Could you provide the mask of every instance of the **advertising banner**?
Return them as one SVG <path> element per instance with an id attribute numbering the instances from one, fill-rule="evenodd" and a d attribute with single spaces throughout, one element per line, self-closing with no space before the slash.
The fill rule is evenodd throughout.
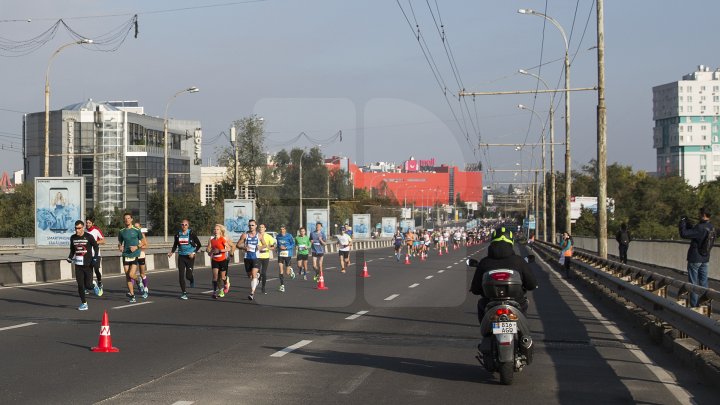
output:
<path id="1" fill-rule="evenodd" d="M 328 227 L 329 225 L 329 214 L 327 209 L 306 209 L 306 230 L 308 234 L 316 229 L 316 223 L 319 222 L 323 225 L 323 229 L 326 235 L 330 235 L 331 231 Z"/>
<path id="2" fill-rule="evenodd" d="M 396 231 L 397 225 L 397 218 L 393 217 L 383 217 L 382 220 L 381 237 L 392 237 Z"/>
<path id="3" fill-rule="evenodd" d="M 358 239 L 370 238 L 370 234 L 371 228 L 370 226 L 371 222 L 371 214 L 352 214 L 353 234 L 353 238 L 360 238 Z"/>
<path id="4" fill-rule="evenodd" d="M 43 178 L 37 177 L 35 181 L 35 200 L 36 204 L 35 217 L 35 246 L 60 246 L 69 248 L 70 236 L 75 233 L 74 224 L 77 220 L 84 220 L 84 177 L 63 178 L 59 177 L 49 177 Z"/>
<path id="5" fill-rule="evenodd" d="M 255 218 L 255 203 L 253 199 L 224 199 L 224 224 L 227 229 L 227 234 L 235 243 L 239 240 L 242 234 L 248 230 L 248 221 Z"/>
<path id="6" fill-rule="evenodd" d="M 415 230 L 415 220 L 413 219 L 405 219 L 400 221 L 400 228 L 403 233 L 405 233 L 409 230 Z"/>

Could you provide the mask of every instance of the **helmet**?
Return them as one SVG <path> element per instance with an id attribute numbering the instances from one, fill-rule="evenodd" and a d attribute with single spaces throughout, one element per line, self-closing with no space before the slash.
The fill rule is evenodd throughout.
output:
<path id="1" fill-rule="evenodd" d="M 493 230 L 491 236 L 492 242 L 496 242 L 503 241 L 508 243 L 513 244 L 513 235 L 512 231 L 508 228 L 502 226 Z"/>

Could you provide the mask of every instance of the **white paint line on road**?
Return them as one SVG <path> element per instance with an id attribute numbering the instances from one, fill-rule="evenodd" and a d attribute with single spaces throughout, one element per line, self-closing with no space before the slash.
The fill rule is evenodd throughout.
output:
<path id="1" fill-rule="evenodd" d="M 438 273 L 442 273 L 446 270 L 438 270 Z"/>
<path id="2" fill-rule="evenodd" d="M 368 313 L 370 311 L 360 311 L 355 314 L 349 316 L 344 319 L 349 320 L 353 320 L 358 318 L 363 315 Z"/>
<path id="3" fill-rule="evenodd" d="M 214 292 L 214 290 L 211 290 L 207 291 L 201 292 L 201 294 L 209 294 Z"/>
<path id="4" fill-rule="evenodd" d="M 332 267 L 325 267 L 324 270 L 330 270 L 335 269 L 338 267 L 334 267 L 334 266 Z"/>
<path id="5" fill-rule="evenodd" d="M 369 263 L 373 261 L 373 259 L 369 259 L 371 260 L 367 260 L 366 262 Z"/>
<path id="6" fill-rule="evenodd" d="M 195 403 L 194 401 L 177 401 L 172 404 L 173 405 L 191 405 Z"/>
<path id="7" fill-rule="evenodd" d="M 434 277 L 433 275 L 428 275 L 430 276 L 425 277 L 425 279 L 430 279 Z"/>
<path id="8" fill-rule="evenodd" d="M 379 260 L 384 260 L 385 258 L 384 257 L 380 257 Z"/>
<path id="9" fill-rule="evenodd" d="M 360 386 L 364 381 L 366 379 L 371 375 L 374 369 L 369 369 L 358 376 L 349 381 L 348 385 L 342 390 L 337 392 L 340 394 L 346 394 L 344 395 L 350 394 Z"/>
<path id="10" fill-rule="evenodd" d="M 0 331 L 10 330 L 13 329 L 25 327 L 29 326 L 36 325 L 36 323 L 30 322 L 26 323 L 11 326 L 5 327 L 0 328 Z"/>
<path id="11" fill-rule="evenodd" d="M 414 288 L 420 285 L 419 283 L 415 283 L 409 286 L 407 287 L 410 288 Z"/>
<path id="12" fill-rule="evenodd" d="M 388 301 L 389 301 L 394 299 L 398 297 L 400 295 L 398 294 L 393 294 L 383 300 Z"/>
<path id="13" fill-rule="evenodd" d="M 449 269 L 453 267 L 452 266 L 448 266 L 445 268 Z"/>
<path id="14" fill-rule="evenodd" d="M 286 347 L 286 348 L 274 353 L 269 356 L 271 357 L 282 357 L 291 352 L 297 349 L 307 345 L 313 341 L 311 340 L 303 340 L 293 345 Z"/>
<path id="15" fill-rule="evenodd" d="M 123 309 L 125 308 L 138 306 L 142 305 L 149 304 L 153 303 L 153 301 L 145 301 L 143 302 L 135 303 L 121 306 L 113 307 L 111 308 L 114 309 Z"/>

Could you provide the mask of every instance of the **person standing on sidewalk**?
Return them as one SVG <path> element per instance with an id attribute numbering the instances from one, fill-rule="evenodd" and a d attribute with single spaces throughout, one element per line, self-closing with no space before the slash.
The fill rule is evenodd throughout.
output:
<path id="1" fill-rule="evenodd" d="M 181 221 L 181 230 L 175 235 L 173 245 L 168 255 L 169 259 L 177 250 L 179 255 L 178 258 L 178 266 L 179 282 L 182 292 L 180 299 L 186 300 L 188 299 L 185 280 L 190 281 L 190 287 L 193 288 L 195 287 L 193 270 L 196 253 L 199 252 L 202 246 L 198 236 L 189 227 L 189 222 L 186 218 Z"/>
<path id="2" fill-rule="evenodd" d="M 623 264 L 627 264 L 627 254 L 631 237 L 626 223 L 622 223 L 619 230 L 616 235 L 616 240 L 618 243 L 618 247 L 620 260 Z"/>
<path id="3" fill-rule="evenodd" d="M 561 257 L 560 259 L 565 268 L 566 278 L 570 279 L 570 267 L 572 259 L 573 251 L 574 247 L 573 240 L 571 236 L 568 232 L 564 232 L 562 236 L 561 249 Z"/>
<path id="4" fill-rule="evenodd" d="M 707 288 L 708 286 L 708 269 L 710 257 L 710 251 L 715 238 L 715 230 L 713 226 L 710 222 L 711 213 L 708 208 L 703 207 L 699 211 L 699 223 L 693 226 L 688 222 L 688 217 L 682 217 L 679 224 L 679 233 L 682 238 L 691 240 L 687 254 L 687 267 L 689 282 L 692 284 Z M 691 291 L 690 296 L 690 303 L 691 307 L 699 307 L 699 295 Z"/>
<path id="5" fill-rule="evenodd" d="M 98 245 L 97 260 L 93 262 L 93 269 L 97 280 L 96 287 L 97 285 L 96 295 L 101 296 L 103 295 L 102 275 L 100 270 L 102 258 L 99 251 L 99 246 L 105 244 L 105 240 L 104 236 L 101 231 L 98 227 L 94 225 L 95 221 L 95 217 L 88 217 L 86 220 L 86 231 L 94 237 Z"/>
<path id="6" fill-rule="evenodd" d="M 83 311 L 88 310 L 85 291 L 93 288 L 93 266 L 98 257 L 99 249 L 97 243 L 92 235 L 84 231 L 84 224 L 82 220 L 75 221 L 75 234 L 71 235 L 70 240 L 70 251 L 67 262 L 75 264 L 75 276 L 78 288 L 79 296 L 81 300 L 81 304 L 77 309 Z M 97 287 L 95 287 L 95 293 L 99 296 Z"/>

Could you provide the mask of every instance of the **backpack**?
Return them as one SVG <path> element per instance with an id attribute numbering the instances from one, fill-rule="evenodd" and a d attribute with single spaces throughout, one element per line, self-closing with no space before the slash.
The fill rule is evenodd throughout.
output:
<path id="1" fill-rule="evenodd" d="M 629 232 L 626 230 L 624 231 L 620 231 L 619 240 L 620 243 L 624 245 L 628 245 L 630 242 Z"/>
<path id="2" fill-rule="evenodd" d="M 708 256 L 710 253 L 710 251 L 714 245 L 716 237 L 716 232 L 712 224 L 709 228 L 706 236 L 703 240 L 698 247 L 698 252 L 703 256 Z"/>

